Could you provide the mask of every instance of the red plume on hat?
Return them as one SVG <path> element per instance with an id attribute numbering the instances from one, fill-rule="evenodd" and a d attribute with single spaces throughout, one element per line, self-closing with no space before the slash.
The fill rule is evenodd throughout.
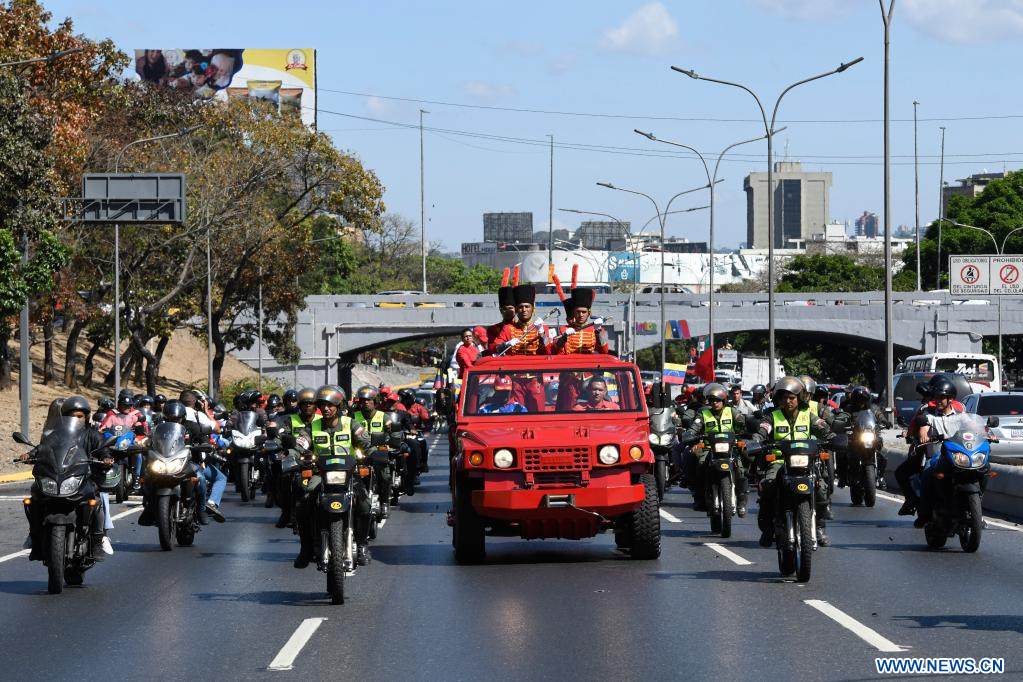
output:
<path id="1" fill-rule="evenodd" d="M 499 308 L 503 308 L 506 306 L 513 306 L 515 305 L 512 293 L 512 288 L 509 284 L 510 273 L 510 269 L 506 267 L 503 271 L 503 276 L 501 286 L 498 290 L 498 300 Z"/>
<path id="2" fill-rule="evenodd" d="M 592 308 L 594 297 L 594 289 L 583 287 L 578 287 L 578 264 L 574 264 L 572 271 L 572 294 L 566 306 L 566 310 L 570 315 L 576 307 Z"/>
<path id="3" fill-rule="evenodd" d="M 512 281 L 511 286 L 515 287 L 519 285 L 519 266 L 515 265 L 513 270 Z"/>
<path id="4" fill-rule="evenodd" d="M 570 315 L 572 311 L 572 299 L 566 296 L 562 287 L 561 281 L 556 274 L 552 274 L 552 278 L 555 285 L 556 291 L 559 297 L 562 302 L 567 315 Z"/>
<path id="5" fill-rule="evenodd" d="M 503 270 L 503 276 L 501 284 L 501 287 L 507 287 L 509 284 L 510 270 L 507 266 Z"/>

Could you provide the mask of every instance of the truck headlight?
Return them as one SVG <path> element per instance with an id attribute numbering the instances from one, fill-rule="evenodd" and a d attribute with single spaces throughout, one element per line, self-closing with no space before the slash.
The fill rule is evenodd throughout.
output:
<path id="1" fill-rule="evenodd" d="M 344 485 L 347 481 L 347 471 L 327 471 L 325 475 L 325 483 L 328 485 Z"/>
<path id="2" fill-rule="evenodd" d="M 809 455 L 791 455 L 789 459 L 789 466 L 794 467 L 805 467 L 809 466 Z"/>
<path id="3" fill-rule="evenodd" d="M 611 465 L 617 463 L 620 457 L 620 453 L 618 447 L 614 445 L 605 445 L 600 448 L 598 452 L 598 458 L 601 463 L 605 465 Z"/>
<path id="4" fill-rule="evenodd" d="M 860 434 L 859 437 L 860 443 L 865 446 L 872 446 L 875 440 L 875 435 L 873 432 L 865 431 Z"/>
<path id="5" fill-rule="evenodd" d="M 514 462 L 514 455 L 512 451 L 508 449 L 499 449 L 494 454 L 494 464 L 497 468 L 506 469 L 511 467 Z"/>

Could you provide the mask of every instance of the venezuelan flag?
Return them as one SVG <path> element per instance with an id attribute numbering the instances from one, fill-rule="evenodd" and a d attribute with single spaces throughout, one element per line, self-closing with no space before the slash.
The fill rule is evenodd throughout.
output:
<path id="1" fill-rule="evenodd" d="M 681 364 L 665 363 L 662 376 L 664 384 L 673 384 L 680 385 L 685 383 L 687 366 Z"/>

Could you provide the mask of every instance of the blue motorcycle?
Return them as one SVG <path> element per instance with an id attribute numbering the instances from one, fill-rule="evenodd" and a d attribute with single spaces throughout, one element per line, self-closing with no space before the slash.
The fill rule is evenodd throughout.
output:
<path id="1" fill-rule="evenodd" d="M 996 417 L 984 418 L 975 414 L 961 414 L 957 432 L 939 441 L 940 449 L 930 459 L 914 484 L 919 486 L 923 508 L 931 510 L 930 518 L 924 527 L 927 544 L 931 549 L 942 549 L 948 538 L 957 535 L 963 552 L 976 552 L 980 545 L 983 523 L 982 505 L 983 483 L 990 471 L 990 440 L 987 428 L 999 425 Z"/>
<path id="2" fill-rule="evenodd" d="M 110 453 L 117 461 L 115 465 L 110 468 L 100 486 L 101 491 L 113 494 L 116 503 L 124 503 L 138 483 L 136 472 L 135 460 L 141 458 L 145 450 L 145 439 L 138 440 L 144 436 L 144 430 L 140 426 L 138 432 L 126 430 L 121 426 L 115 426 L 103 432 L 104 439 L 114 440 L 114 444 L 110 448 Z"/>

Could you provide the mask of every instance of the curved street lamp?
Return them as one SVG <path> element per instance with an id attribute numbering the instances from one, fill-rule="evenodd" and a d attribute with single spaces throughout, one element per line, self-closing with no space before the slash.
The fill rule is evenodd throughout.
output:
<path id="1" fill-rule="evenodd" d="M 672 70 L 686 75 L 695 80 L 702 80 L 738 88 L 745 91 L 754 98 L 761 114 L 767 140 L 768 166 L 768 281 L 769 307 L 768 311 L 769 331 L 769 381 L 773 384 L 776 360 L 774 310 L 774 245 L 775 239 L 774 218 L 773 143 L 773 135 L 777 132 L 774 127 L 779 106 L 782 99 L 788 92 L 800 85 L 832 75 L 843 72 L 852 66 L 864 60 L 861 56 L 849 62 L 841 64 L 834 69 L 796 82 L 785 88 L 778 97 L 775 104 L 769 124 L 764 107 L 760 99 L 753 90 L 742 84 L 700 75 L 694 70 L 688 70 L 675 66 L 671 66 Z"/>

